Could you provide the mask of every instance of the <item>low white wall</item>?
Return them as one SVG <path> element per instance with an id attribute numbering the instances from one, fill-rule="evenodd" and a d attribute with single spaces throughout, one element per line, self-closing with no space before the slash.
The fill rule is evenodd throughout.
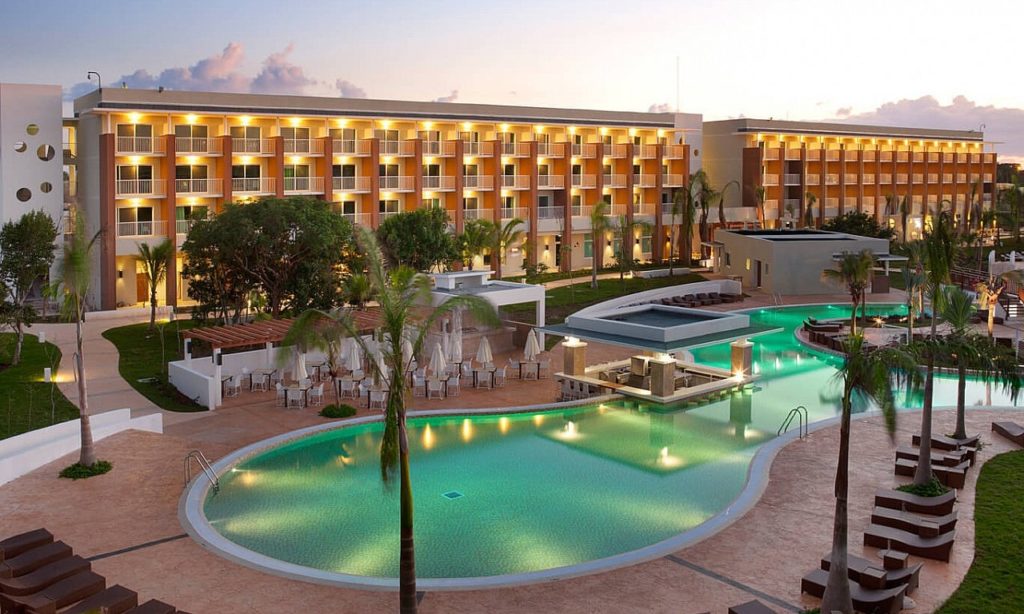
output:
<path id="1" fill-rule="evenodd" d="M 182 394 L 202 406 L 212 409 L 216 398 L 216 390 L 212 367 L 209 368 L 209 373 L 202 372 L 202 363 L 209 367 L 210 359 L 193 359 L 190 364 L 183 360 L 168 363 L 168 381 Z"/>
<path id="2" fill-rule="evenodd" d="M 590 315 L 615 309 L 624 306 L 639 305 L 666 298 L 688 294 L 692 294 L 713 292 L 737 294 L 742 294 L 742 287 L 739 282 L 731 280 L 709 280 L 701 282 L 664 287 L 619 297 L 585 308 L 575 313 L 574 316 Z"/>
<path id="3" fill-rule="evenodd" d="M 80 448 L 80 420 L 76 419 L 41 429 L 35 430 L 0 441 L 0 485 L 15 479 Z M 158 413 L 132 418 L 130 409 L 119 409 L 90 416 L 94 442 L 128 429 L 162 433 L 162 415 Z"/>
<path id="4" fill-rule="evenodd" d="M 641 278 L 649 278 L 666 277 L 671 274 L 680 275 L 691 273 L 691 268 L 682 267 L 678 267 L 673 270 L 668 268 L 660 269 L 639 270 L 634 272 L 634 276 Z"/>
<path id="5" fill-rule="evenodd" d="M 114 310 L 98 311 L 87 311 L 85 317 L 86 321 L 90 321 L 116 319 L 131 317 L 141 318 L 150 316 L 150 306 L 143 307 L 134 307 L 122 308 Z M 158 305 L 157 310 L 157 319 L 168 318 L 171 312 L 171 307 Z"/>

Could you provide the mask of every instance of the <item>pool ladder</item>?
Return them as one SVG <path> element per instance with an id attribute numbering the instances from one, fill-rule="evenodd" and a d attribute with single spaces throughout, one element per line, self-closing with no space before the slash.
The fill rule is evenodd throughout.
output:
<path id="1" fill-rule="evenodd" d="M 790 410 L 782 424 L 777 431 L 777 436 L 780 436 L 789 429 L 794 418 L 798 420 L 799 438 L 803 439 L 808 436 L 808 431 L 809 417 L 807 409 L 801 405 Z"/>
<path id="2" fill-rule="evenodd" d="M 191 480 L 191 474 L 192 460 L 195 460 L 211 483 L 215 493 L 219 492 L 219 480 L 210 463 L 203 453 L 200 450 L 196 449 L 188 453 L 184 460 L 184 479 L 186 488 Z"/>

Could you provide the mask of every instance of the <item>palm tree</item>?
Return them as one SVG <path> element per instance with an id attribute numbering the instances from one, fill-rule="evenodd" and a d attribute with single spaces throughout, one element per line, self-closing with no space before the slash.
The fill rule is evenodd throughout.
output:
<path id="1" fill-rule="evenodd" d="M 707 250 L 710 242 L 710 231 L 708 223 L 708 214 L 710 205 L 715 200 L 717 192 L 712 186 L 704 170 L 702 169 L 695 172 L 691 177 L 691 182 L 696 190 L 696 203 L 700 209 L 700 214 L 698 227 L 701 244 L 700 247 L 700 255 L 702 259 L 706 258 L 710 255 Z"/>
<path id="2" fill-rule="evenodd" d="M 722 189 L 717 193 L 719 224 L 724 228 L 727 223 L 724 210 L 724 199 L 727 189 L 734 184 L 738 191 L 740 187 L 739 181 L 733 180 L 724 185 Z"/>
<path id="3" fill-rule="evenodd" d="M 614 227 L 614 240 L 618 242 L 618 252 L 616 256 L 620 277 L 620 283 L 625 291 L 625 273 L 627 269 L 632 273 L 634 260 L 633 253 L 634 238 L 638 230 L 642 234 L 650 233 L 652 227 L 650 223 L 633 219 L 632 223 L 627 216 L 621 215 Z"/>
<path id="4" fill-rule="evenodd" d="M 65 241 L 62 254 L 58 262 L 57 283 L 63 292 L 62 315 L 66 320 L 74 319 L 76 326 L 76 352 L 74 358 L 74 365 L 78 390 L 81 432 L 80 465 L 92 467 L 96 462 L 88 405 L 87 382 L 85 371 L 83 324 L 92 277 L 92 249 L 101 233 L 96 233 L 92 238 L 88 238 L 84 215 L 74 216 L 74 231 L 70 238 Z"/>
<path id="5" fill-rule="evenodd" d="M 486 325 L 498 324 L 498 318 L 491 305 L 479 297 L 466 295 L 454 297 L 435 307 L 431 306 L 431 286 L 429 278 L 407 267 L 388 270 L 373 232 L 361 226 L 357 231 L 357 240 L 365 254 L 369 279 L 380 306 L 383 360 L 386 373 L 376 361 L 368 361 L 368 368 L 376 379 L 385 383 L 390 391 L 387 398 L 380 452 L 381 476 L 386 484 L 392 482 L 397 468 L 400 488 L 400 546 L 399 591 L 401 613 L 413 613 L 417 611 L 413 511 L 406 412 L 407 382 L 405 377 L 408 367 L 402 352 L 403 339 L 408 338 L 412 343 L 414 356 L 421 354 L 428 334 L 442 317 L 457 309 L 468 309 L 477 320 Z M 311 347 L 316 336 L 352 338 L 362 351 L 371 353 L 350 312 L 338 310 L 328 313 L 317 310 L 309 310 L 300 315 L 292 325 L 284 340 L 285 344 Z"/>
<path id="6" fill-rule="evenodd" d="M 998 201 L 1000 205 L 997 215 L 1001 226 L 1009 227 L 1012 233 L 1015 246 L 1020 247 L 1022 217 L 1024 217 L 1024 186 L 1021 185 L 1019 177 L 1015 177 L 1012 186 L 1000 190 Z"/>
<path id="7" fill-rule="evenodd" d="M 843 384 L 839 453 L 834 492 L 836 501 L 835 506 L 830 570 L 821 606 L 821 612 L 838 612 L 852 614 L 853 610 L 848 573 L 848 500 L 851 417 L 854 400 L 872 400 L 882 410 L 888 432 L 892 437 L 896 426 L 896 415 L 893 390 L 894 371 L 896 381 L 912 381 L 917 373 L 915 364 L 910 355 L 897 348 L 885 348 L 865 353 L 863 334 L 852 334 L 845 343 L 845 360 L 835 377 Z"/>
<path id="8" fill-rule="evenodd" d="M 614 228 L 608 218 L 610 211 L 610 206 L 607 201 L 602 200 L 593 205 L 590 212 L 590 218 L 592 238 L 592 271 L 591 288 L 596 289 L 598 286 L 597 278 L 600 261 L 599 255 L 603 253 L 603 245 L 606 234 Z"/>
<path id="9" fill-rule="evenodd" d="M 683 264 L 687 268 L 691 265 L 692 251 L 693 225 L 696 218 L 696 202 L 697 198 L 694 192 L 696 184 L 695 179 L 696 175 L 692 175 L 686 187 L 677 189 L 673 195 L 671 214 L 670 245 L 669 263 L 670 267 L 670 276 L 674 274 L 673 262 L 672 257 L 676 250 L 676 240 L 677 232 L 681 229 L 682 235 L 679 239 L 682 250 L 686 255 Z M 676 222 L 681 216 L 681 223 Z"/>
<path id="10" fill-rule="evenodd" d="M 751 190 L 754 197 L 758 221 L 762 229 L 767 228 L 767 223 L 765 210 L 766 190 L 764 186 L 755 186 Z"/>
<path id="11" fill-rule="evenodd" d="M 819 198 L 812 192 L 806 192 L 806 200 L 804 212 L 804 218 L 802 221 L 804 227 L 810 227 L 814 226 L 814 219 L 813 210 Z"/>
<path id="12" fill-rule="evenodd" d="M 475 219 L 466 223 L 461 238 L 463 260 L 468 264 L 469 270 L 473 271 L 473 261 L 476 256 L 481 255 L 484 251 L 495 243 L 495 236 L 498 232 L 495 224 L 489 220 Z"/>
<path id="13" fill-rule="evenodd" d="M 525 234 L 521 227 L 525 224 L 521 218 L 514 218 L 505 222 L 494 234 L 494 243 L 492 246 L 492 250 L 499 255 L 499 262 L 497 267 L 496 276 L 500 280 L 502 276 L 501 263 L 505 261 L 507 253 L 511 246 L 521 241 Z"/>
<path id="14" fill-rule="evenodd" d="M 359 273 L 353 273 L 346 278 L 343 283 L 343 290 L 345 298 L 350 304 L 354 304 L 359 310 L 364 310 L 366 303 L 371 297 L 371 287 L 369 278 L 365 274 Z"/>
<path id="15" fill-rule="evenodd" d="M 904 243 L 908 242 L 908 223 L 910 212 L 910 208 L 907 195 L 898 201 L 898 210 L 901 221 L 901 229 Z"/>
<path id="16" fill-rule="evenodd" d="M 865 292 L 870 279 L 874 263 L 874 257 L 871 251 L 866 249 L 858 253 L 850 253 L 844 252 L 837 261 L 837 269 L 823 269 L 821 276 L 823 281 L 845 286 L 850 295 L 852 307 L 850 327 L 852 335 L 857 333 L 856 321 L 858 304 L 865 300 Z"/>
<path id="17" fill-rule="evenodd" d="M 155 329 L 155 318 L 157 302 L 157 293 L 159 286 L 166 278 L 170 259 L 173 255 L 173 247 L 169 240 L 165 239 L 154 247 L 143 241 L 138 247 L 138 257 L 148 278 L 148 285 L 150 296 L 151 314 L 149 328 L 150 332 Z"/>
<path id="18" fill-rule="evenodd" d="M 918 305 L 917 296 L 924 284 L 924 277 L 922 272 L 916 268 L 914 268 L 909 261 L 903 266 L 902 273 L 906 297 L 905 300 L 908 311 L 908 317 L 907 336 L 906 341 L 908 344 L 912 342 L 913 338 L 914 319 L 917 305 Z"/>

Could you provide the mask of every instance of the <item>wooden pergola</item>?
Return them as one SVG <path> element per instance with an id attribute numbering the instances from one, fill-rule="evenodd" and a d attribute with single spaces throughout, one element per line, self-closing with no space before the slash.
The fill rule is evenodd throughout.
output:
<path id="1" fill-rule="evenodd" d="M 197 328 L 181 331 L 182 338 L 206 342 L 213 350 L 262 345 L 269 343 L 281 343 L 295 319 L 283 319 L 258 321 L 249 323 Z M 363 311 L 351 311 L 358 332 L 363 333 L 368 332 L 380 325 L 379 309 L 368 309 Z"/>

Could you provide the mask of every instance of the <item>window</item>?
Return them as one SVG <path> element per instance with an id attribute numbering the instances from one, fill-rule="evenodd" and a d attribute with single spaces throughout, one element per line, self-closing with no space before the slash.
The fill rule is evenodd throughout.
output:
<path id="1" fill-rule="evenodd" d="M 395 129 L 374 129 L 374 137 L 383 141 L 399 141 L 399 131 Z"/>
<path id="2" fill-rule="evenodd" d="M 187 234 L 196 220 L 201 220 L 207 218 L 209 209 L 205 206 L 177 206 L 175 212 L 176 234 Z"/>
<path id="3" fill-rule="evenodd" d="M 603 135 L 602 137 L 602 141 L 606 148 L 612 145 L 613 143 L 613 137 L 610 135 Z"/>
<path id="4" fill-rule="evenodd" d="M 379 164 L 379 173 L 381 177 L 397 177 L 399 174 L 399 168 L 397 164 Z"/>
<path id="5" fill-rule="evenodd" d="M 232 138 L 232 150 L 234 154 L 257 153 L 261 153 L 261 129 L 257 126 L 232 126 L 229 131 Z"/>
<path id="6" fill-rule="evenodd" d="M 640 164 L 634 164 L 633 167 L 633 171 L 632 169 L 633 174 L 638 175 L 642 173 L 641 166 Z"/>
<path id="7" fill-rule="evenodd" d="M 333 140 L 354 141 L 356 138 L 356 130 L 353 128 L 331 128 L 329 131 L 329 135 Z"/>
<path id="8" fill-rule="evenodd" d="M 334 164 L 332 167 L 332 176 L 338 178 L 354 178 L 356 174 L 355 164 Z"/>
<path id="9" fill-rule="evenodd" d="M 118 138 L 137 139 L 152 139 L 153 133 L 151 124 L 118 124 L 116 130 Z"/>
<path id="10" fill-rule="evenodd" d="M 593 233 L 588 233 L 584 235 L 583 242 L 583 254 L 584 258 L 593 258 Z"/>
<path id="11" fill-rule="evenodd" d="M 650 234 L 646 234 L 641 237 L 641 252 L 646 254 L 651 253 L 652 249 L 652 238 Z"/>
<path id="12" fill-rule="evenodd" d="M 536 133 L 534 139 L 540 144 L 546 145 L 550 144 L 551 140 L 550 134 L 546 133 Z"/>
<path id="13" fill-rule="evenodd" d="M 725 264 L 726 266 L 731 268 L 731 256 L 729 252 L 725 252 L 724 256 L 725 258 Z"/>
<path id="14" fill-rule="evenodd" d="M 309 128 L 303 127 L 281 127 L 281 134 L 284 144 L 284 151 L 292 153 L 310 153 L 310 132 Z"/>
<path id="15" fill-rule="evenodd" d="M 427 142 L 439 142 L 441 139 L 441 135 L 440 131 L 436 130 L 422 130 L 418 132 L 418 138 L 419 138 Z"/>
<path id="16" fill-rule="evenodd" d="M 571 207 L 572 215 L 578 216 L 582 214 L 582 196 L 579 194 L 572 194 L 571 197 Z"/>
<path id="17" fill-rule="evenodd" d="M 604 164 L 603 167 L 603 172 L 605 175 L 609 175 L 613 173 L 611 164 Z"/>
<path id="18" fill-rule="evenodd" d="M 116 167 L 117 192 L 124 194 L 148 194 L 153 193 L 153 175 L 152 166 L 148 165 L 125 165 Z"/>
<path id="19" fill-rule="evenodd" d="M 146 236 L 153 235 L 153 208 L 148 206 L 141 206 L 137 207 L 123 208 L 118 209 L 118 236 Z"/>
<path id="20" fill-rule="evenodd" d="M 642 137 L 638 135 L 633 137 L 632 136 L 632 140 L 635 148 L 638 148 L 642 146 Z"/>
<path id="21" fill-rule="evenodd" d="M 465 164 L 463 172 L 465 176 L 478 176 L 479 168 L 477 164 Z"/>
<path id="22" fill-rule="evenodd" d="M 621 253 L 621 240 L 617 238 L 613 238 L 611 242 L 612 252 L 615 256 L 617 260 Z"/>
<path id="23" fill-rule="evenodd" d="M 477 131 L 463 131 L 459 133 L 459 139 L 460 139 L 468 143 L 480 143 L 480 133 Z"/>
<path id="24" fill-rule="evenodd" d="M 391 199 L 383 200 L 383 199 L 379 201 L 379 212 L 383 214 L 394 214 L 400 212 L 400 202 L 396 199 Z"/>
<path id="25" fill-rule="evenodd" d="M 571 174 L 575 177 L 581 176 L 582 172 L 582 164 L 572 164 L 571 169 Z"/>
<path id="26" fill-rule="evenodd" d="M 479 202 L 477 197 L 464 197 L 463 200 L 463 210 L 477 210 L 479 207 Z"/>
<path id="27" fill-rule="evenodd" d="M 515 196 L 502 196 L 501 199 L 502 219 L 510 219 L 514 217 L 516 205 Z"/>
<path id="28" fill-rule="evenodd" d="M 232 179 L 253 178 L 258 179 L 261 175 L 261 170 L 259 165 L 232 165 Z"/>
<path id="29" fill-rule="evenodd" d="M 515 164 L 504 164 L 503 167 L 503 174 L 509 176 L 514 176 L 516 173 L 516 169 Z"/>
<path id="30" fill-rule="evenodd" d="M 284 190 L 307 191 L 310 189 L 310 169 L 309 165 L 286 164 L 283 168 L 284 182 Z"/>
<path id="31" fill-rule="evenodd" d="M 208 152 L 208 127 L 204 125 L 185 125 L 175 125 L 174 130 L 175 133 L 176 151 L 185 153 L 192 152 Z"/>
<path id="32" fill-rule="evenodd" d="M 550 168 L 548 164 L 539 164 L 538 167 L 538 175 L 548 176 L 550 172 Z"/>
<path id="33" fill-rule="evenodd" d="M 356 201 L 351 200 L 347 200 L 341 202 L 339 207 L 342 214 L 348 216 L 356 216 Z"/>
<path id="34" fill-rule="evenodd" d="M 177 165 L 175 171 L 175 189 L 176 193 L 200 193 L 208 191 L 207 181 L 208 177 L 208 167 L 205 165 Z"/>
<path id="35" fill-rule="evenodd" d="M 435 178 L 440 176 L 440 164 L 424 164 L 422 168 L 423 176 L 426 177 L 435 177 Z"/>
<path id="36" fill-rule="evenodd" d="M 442 208 L 441 198 L 437 197 L 430 198 L 426 198 L 422 199 L 423 206 L 429 208 Z"/>
<path id="37" fill-rule="evenodd" d="M 505 144 L 516 144 L 516 137 L 515 133 L 509 132 L 498 132 L 498 140 Z"/>

